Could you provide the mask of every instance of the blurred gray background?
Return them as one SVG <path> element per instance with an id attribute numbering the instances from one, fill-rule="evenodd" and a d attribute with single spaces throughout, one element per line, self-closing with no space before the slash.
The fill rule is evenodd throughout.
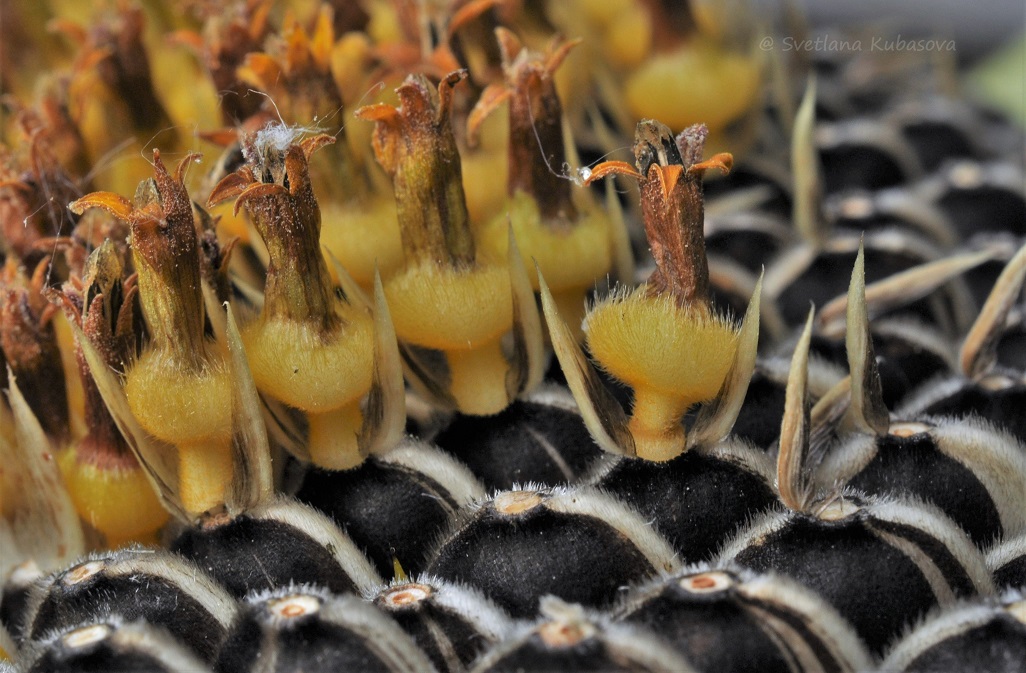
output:
<path id="1" fill-rule="evenodd" d="M 878 22 L 908 37 L 936 36 L 955 38 L 960 62 L 969 62 L 989 53 L 1026 31 L 1026 0 L 791 0 L 803 9 L 814 26 L 874 22 Z M 753 4 L 770 12 L 781 6 L 781 0 L 751 0 Z"/>

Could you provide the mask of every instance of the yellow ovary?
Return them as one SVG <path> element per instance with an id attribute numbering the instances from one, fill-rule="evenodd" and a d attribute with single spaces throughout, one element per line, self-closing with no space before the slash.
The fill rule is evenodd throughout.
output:
<path id="1" fill-rule="evenodd" d="M 444 268 L 429 262 L 408 269 L 387 281 L 384 288 L 398 338 L 428 348 L 444 350 L 464 350 L 473 348 L 496 339 L 511 328 L 513 319 L 511 289 L 508 269 L 504 266 L 484 266 L 464 271 Z"/>
<path id="2" fill-rule="evenodd" d="M 709 400 L 717 394 L 731 364 L 736 350 L 737 329 L 730 321 L 714 315 L 678 307 L 671 296 L 647 297 L 644 286 L 624 298 L 613 298 L 598 305 L 589 313 L 585 323 L 588 347 L 594 357 L 606 371 L 619 380 L 635 388 L 640 387 L 690 400 L 694 403 Z"/>
<path id="3" fill-rule="evenodd" d="M 649 118 L 658 119 L 673 129 L 682 129 L 697 123 L 706 123 L 711 132 L 718 132 L 743 115 L 756 101 L 759 83 L 759 70 L 755 61 L 743 55 L 725 51 L 710 43 L 698 39 L 673 52 L 655 56 L 638 69 L 627 82 L 625 93 L 628 108 L 636 119 Z"/>
<path id="4" fill-rule="evenodd" d="M 507 202 L 505 213 L 491 220 L 482 232 L 481 243 L 484 252 L 497 260 L 505 259 L 508 253 L 508 225 L 512 224 L 515 237 L 523 259 L 528 260 L 528 273 L 535 291 L 539 290 L 537 272 L 531 259 L 537 262 L 548 286 L 554 292 L 572 289 L 584 291 L 592 286 L 596 280 L 609 272 L 611 261 L 610 223 L 603 211 L 596 209 L 579 216 L 577 220 L 557 228 L 547 226 L 542 222 L 537 203 L 532 196 L 519 191 Z"/>
<path id="5" fill-rule="evenodd" d="M 641 3 L 633 3 L 618 14 L 606 27 L 605 40 L 605 56 L 615 65 L 626 68 L 638 66 L 648 55 L 651 48 L 652 36 L 651 18 Z"/>
<path id="6" fill-rule="evenodd" d="M 199 514 L 222 504 L 232 475 L 231 441 L 232 427 L 233 385 L 230 372 L 223 362 L 215 361 L 198 372 L 184 368 L 165 352 L 159 349 L 151 349 L 143 355 L 130 371 L 126 380 L 125 391 L 132 413 L 147 432 L 177 448 L 178 458 L 179 495 L 188 513 Z"/>
<path id="7" fill-rule="evenodd" d="M 387 276 L 402 265 L 404 257 L 394 201 L 390 198 L 379 197 L 360 202 L 349 202 L 342 204 L 328 201 L 321 204 L 322 224 L 320 243 L 331 252 L 358 284 L 365 288 L 373 287 L 375 266 L 383 276 Z"/>
<path id="8" fill-rule="evenodd" d="M 365 394 L 370 387 L 373 367 L 374 330 L 371 317 L 363 311 L 351 311 L 346 324 L 327 344 L 317 328 L 305 323 L 263 318 L 243 329 L 242 336 L 250 365 L 257 387 L 289 405 L 307 411 L 325 411 L 337 408 Z"/>
<path id="9" fill-rule="evenodd" d="M 161 504 L 141 468 L 137 467 L 129 468 L 101 469 L 94 465 L 79 461 L 76 447 L 72 447 L 61 453 L 58 460 L 70 496 L 80 516 L 94 528 L 104 534 L 108 548 L 114 548 L 128 542 L 154 543 L 154 533 L 168 521 L 169 514 Z"/>
<path id="10" fill-rule="evenodd" d="M 200 373 L 182 369 L 173 359 L 157 349 L 151 349 L 142 355 L 126 378 L 125 391 L 131 410 L 147 432 L 169 443 L 178 444 L 231 438 L 232 382 L 228 369 L 220 362 L 206 366 Z"/>

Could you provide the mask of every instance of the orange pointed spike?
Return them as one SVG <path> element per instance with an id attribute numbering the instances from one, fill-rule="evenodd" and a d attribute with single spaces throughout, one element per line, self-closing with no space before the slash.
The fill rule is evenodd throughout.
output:
<path id="1" fill-rule="evenodd" d="M 81 216 L 88 208 L 99 208 L 108 212 L 115 217 L 121 220 L 129 220 L 135 210 L 133 204 L 127 199 L 117 194 L 110 192 L 93 192 L 69 204 L 69 211 Z"/>
<path id="2" fill-rule="evenodd" d="M 585 181 L 584 185 L 589 185 L 593 182 L 611 175 L 625 175 L 637 179 L 641 179 L 641 175 L 631 164 L 621 161 L 606 161 L 593 168 L 590 175 Z"/>
<path id="3" fill-rule="evenodd" d="M 733 165 L 733 156 L 729 153 L 718 153 L 709 159 L 695 164 L 688 168 L 688 173 L 699 173 L 709 169 L 715 168 L 720 170 L 724 174 L 729 173 Z"/>
<path id="4" fill-rule="evenodd" d="M 658 176 L 663 194 L 664 199 L 669 201 L 671 194 L 684 172 L 683 166 L 676 164 L 665 166 L 660 166 L 655 163 L 652 167 L 656 172 Z"/>

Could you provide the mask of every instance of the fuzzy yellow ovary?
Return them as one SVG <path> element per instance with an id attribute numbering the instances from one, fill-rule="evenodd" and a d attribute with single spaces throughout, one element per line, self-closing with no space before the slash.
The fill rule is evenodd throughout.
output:
<path id="1" fill-rule="evenodd" d="M 323 412 L 338 408 L 364 395 L 370 387 L 373 369 L 374 331 L 371 316 L 362 311 L 351 311 L 345 327 L 335 334 L 332 343 L 325 342 L 319 329 L 302 322 L 261 318 L 243 329 L 242 336 L 251 370 L 257 387 L 289 405 L 310 412 Z"/>
<path id="2" fill-rule="evenodd" d="M 598 305 L 589 313 L 585 323 L 588 346 L 593 356 L 609 374 L 632 387 L 647 389 L 696 404 L 713 398 L 717 394 L 732 363 L 737 343 L 737 328 L 732 322 L 717 316 L 678 307 L 672 296 L 648 297 L 643 286 L 626 297 L 614 297 Z"/>
<path id="3" fill-rule="evenodd" d="M 199 514 L 224 502 L 224 491 L 232 476 L 231 446 L 233 389 L 230 373 L 223 363 L 207 367 L 199 373 L 181 369 L 176 361 L 161 349 L 151 349 L 139 359 L 126 378 L 125 393 L 132 413 L 146 431 L 165 442 L 175 445 L 178 455 L 179 495 L 187 511 Z"/>
<path id="4" fill-rule="evenodd" d="M 327 201 L 321 204 L 322 223 L 320 243 L 334 255 L 357 283 L 365 288 L 373 287 L 375 268 L 385 277 L 402 266 L 404 257 L 394 201 L 390 198 L 376 197 L 365 201 L 340 203 Z"/>
<path id="5" fill-rule="evenodd" d="M 485 266 L 463 271 L 450 270 L 428 262 L 407 270 L 388 280 L 384 287 L 398 338 L 428 348 L 443 350 L 464 350 L 473 348 L 498 338 L 512 327 L 512 302 L 509 272 L 505 266 Z"/>
<path id="6" fill-rule="evenodd" d="M 644 286 L 627 297 L 615 297 L 600 304 L 588 314 L 584 326 L 588 346 L 595 360 L 613 377 L 631 386 L 635 394 L 629 426 L 640 458 L 663 462 L 679 455 L 685 446 L 683 415 L 694 405 L 714 398 L 719 392 L 733 362 L 737 346 L 737 328 L 728 320 L 701 311 L 678 307 L 673 296 L 648 297 Z"/>
<path id="7" fill-rule="evenodd" d="M 561 228 L 546 227 L 542 221 L 536 199 L 519 190 L 507 203 L 506 211 L 489 222 L 481 233 L 481 244 L 483 251 L 494 259 L 505 259 L 508 253 L 508 227 L 511 223 L 523 259 L 536 261 L 549 287 L 554 293 L 564 290 L 587 290 L 599 278 L 608 273 L 611 263 L 610 223 L 604 212 L 596 208 Z M 528 271 L 534 291 L 539 291 L 537 270 L 529 263 Z"/>
<path id="8" fill-rule="evenodd" d="M 128 542 L 155 543 L 154 533 L 165 524 L 169 517 L 168 511 L 162 506 L 141 468 L 123 469 L 101 469 L 94 465 L 79 462 L 77 448 L 71 447 L 61 453 L 58 459 L 66 487 L 79 515 L 94 528 L 104 534 L 108 548 L 114 548 Z"/>
<path id="9" fill-rule="evenodd" d="M 753 59 L 741 54 L 725 51 L 714 44 L 701 39 L 696 39 L 676 51 L 652 57 L 631 76 L 626 85 L 625 96 L 628 108 L 636 119 L 649 118 L 658 119 L 672 128 L 684 128 L 697 123 L 706 123 L 711 132 L 718 132 L 743 115 L 756 101 L 759 84 L 759 67 Z"/>
<path id="10" fill-rule="evenodd" d="M 607 26 L 605 34 L 605 53 L 612 64 L 625 68 L 638 66 L 647 57 L 651 49 L 652 37 L 651 17 L 640 3 L 632 3 L 613 18 Z"/>
<path id="11" fill-rule="evenodd" d="M 474 415 L 496 414 L 509 404 L 504 378 L 510 366 L 502 350 L 501 337 L 512 328 L 513 317 L 511 285 L 508 267 L 502 266 L 479 266 L 470 270 L 460 271 L 428 262 L 408 270 L 389 280 L 384 288 L 399 339 L 421 346 L 444 351 L 449 367 L 449 391 L 461 412 Z"/>
<path id="12" fill-rule="evenodd" d="M 228 439 L 231 433 L 232 383 L 228 369 L 221 364 L 209 367 L 199 374 L 182 370 L 174 360 L 158 349 L 151 349 L 142 355 L 126 378 L 125 392 L 132 412 L 146 431 L 162 440 L 173 444 L 198 442 L 210 439 Z"/>

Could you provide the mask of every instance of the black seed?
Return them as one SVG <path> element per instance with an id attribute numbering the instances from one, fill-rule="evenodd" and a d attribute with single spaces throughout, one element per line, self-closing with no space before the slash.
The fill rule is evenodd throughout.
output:
<path id="1" fill-rule="evenodd" d="M 193 561 L 221 583 L 234 596 L 240 598 L 253 591 L 273 589 L 293 582 L 315 584 L 337 593 L 358 590 L 357 585 L 340 567 L 332 552 L 301 531 L 281 521 L 258 519 L 243 515 L 230 522 L 210 528 L 191 528 L 184 531 L 170 546 L 171 550 Z"/>
<path id="2" fill-rule="evenodd" d="M 426 658 L 391 620 L 371 605 L 354 596 L 333 596 L 320 590 L 286 587 L 266 595 L 254 596 L 247 600 L 241 617 L 231 631 L 219 655 L 216 669 L 217 673 L 249 673 L 259 661 L 274 661 L 273 673 L 305 673 L 317 671 L 366 671 L 370 673 L 404 671 L 431 671 L 431 666 Z"/>
<path id="3" fill-rule="evenodd" d="M 780 419 L 784 416 L 785 386 L 771 378 L 757 367 L 750 381 L 747 393 L 737 420 L 732 431 L 738 438 L 746 440 L 763 449 L 768 449 L 779 439 L 780 429 Z"/>
<path id="4" fill-rule="evenodd" d="M 42 594 L 36 597 L 26 630 L 26 638 L 39 641 L 50 633 L 66 631 L 80 625 L 116 616 L 128 621 L 142 620 L 149 624 L 166 628 L 173 637 L 205 660 L 212 660 L 226 632 L 226 626 L 206 608 L 201 600 L 189 594 L 189 590 L 202 591 L 194 576 L 182 574 L 177 582 L 156 573 L 141 563 L 137 570 L 125 567 L 133 561 L 132 555 L 147 557 L 160 552 L 141 551 L 137 552 L 121 552 L 112 557 L 81 564 L 49 578 Z M 75 577 L 87 565 L 96 571 L 80 580 Z M 205 599 L 226 602 L 228 597 L 219 592 Z M 224 605 L 225 612 L 234 612 L 234 605 Z"/>
<path id="5" fill-rule="evenodd" d="M 1022 413 L 1026 405 L 1026 388 L 1017 386 L 996 390 L 988 390 L 971 383 L 966 383 L 961 389 L 943 399 L 935 401 L 921 411 L 924 415 L 963 417 L 974 415 L 981 417 L 1006 430 L 1022 442 L 1026 442 L 1026 414 Z"/>
<path id="6" fill-rule="evenodd" d="M 933 673 L 937 671 L 964 671 L 977 670 L 992 673 L 1020 673 L 1026 669 L 1026 625 L 1008 613 L 996 612 L 990 620 L 978 626 L 957 632 L 928 648 L 913 659 L 902 671 L 906 673 Z"/>
<path id="7" fill-rule="evenodd" d="M 662 463 L 627 458 L 619 460 L 595 485 L 616 496 L 642 514 L 673 546 L 683 563 L 693 563 L 707 560 L 753 516 L 772 507 L 777 501 L 770 485 L 764 476 L 745 466 L 699 450 L 691 450 L 668 462 Z"/>
<path id="8" fill-rule="evenodd" d="M 603 453 L 593 441 L 579 414 L 574 410 L 555 405 L 532 401 L 517 400 L 499 414 L 489 417 L 457 416 L 433 441 L 466 464 L 488 489 L 503 490 L 528 482 L 551 486 L 574 483 Z"/>
<path id="9" fill-rule="evenodd" d="M 657 571 L 630 539 L 605 520 L 580 512 L 569 513 L 553 511 L 542 503 L 516 515 L 501 514 L 490 503 L 480 507 L 468 522 L 441 544 L 429 567 L 429 572 L 446 580 L 463 582 L 478 589 L 515 617 L 527 617 L 537 614 L 539 597 L 549 594 L 588 606 L 607 606 L 617 598 L 620 587 L 648 577 Z"/>
<path id="10" fill-rule="evenodd" d="M 788 575 L 818 593 L 847 618 L 872 652 L 879 654 L 903 628 L 938 603 L 934 593 L 917 566 L 901 552 L 885 543 L 870 531 L 861 517 L 850 517 L 838 522 L 824 522 L 802 515 L 796 515 L 781 528 L 743 550 L 733 559 L 738 563 L 759 572 L 778 572 Z"/>
<path id="11" fill-rule="evenodd" d="M 987 545 L 1003 532 L 1000 516 L 990 494 L 969 468 L 940 451 L 932 437 L 926 432 L 907 437 L 899 437 L 889 434 L 877 439 L 877 450 L 873 459 L 847 483 L 851 487 L 872 495 L 895 494 L 910 494 L 937 505 L 963 529 L 978 546 Z"/>
<path id="12" fill-rule="evenodd" d="M 512 622 L 502 611 L 478 593 L 434 578 L 425 578 L 419 581 L 393 584 L 379 593 L 374 602 L 377 607 L 391 616 L 395 621 L 429 657 L 439 671 L 454 673 L 465 670 L 476 657 L 508 635 Z"/>
<path id="13" fill-rule="evenodd" d="M 447 524 L 459 505 L 445 489 L 431 478 L 407 467 L 372 459 L 351 470 L 336 472 L 313 468 L 308 472 L 296 497 L 331 517 L 367 555 L 384 577 L 391 577 L 393 570 L 393 559 L 397 559 L 407 573 L 418 573 L 423 570 L 428 549 Z"/>

